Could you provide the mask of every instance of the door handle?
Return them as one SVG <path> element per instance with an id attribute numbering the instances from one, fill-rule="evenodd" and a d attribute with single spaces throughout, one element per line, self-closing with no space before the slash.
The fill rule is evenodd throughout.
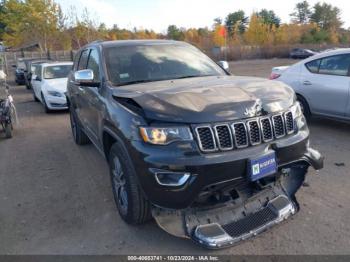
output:
<path id="1" fill-rule="evenodd" d="M 310 81 L 306 80 L 307 81 L 303 81 L 303 85 L 312 85 L 312 83 Z"/>

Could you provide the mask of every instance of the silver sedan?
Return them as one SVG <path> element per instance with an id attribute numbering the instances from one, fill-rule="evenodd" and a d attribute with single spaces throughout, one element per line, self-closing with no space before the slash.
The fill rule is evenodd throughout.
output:
<path id="1" fill-rule="evenodd" d="M 350 48 L 345 49 L 339 49 L 332 51 L 324 52 L 301 61 L 291 66 L 273 67 L 271 74 L 270 79 L 281 81 L 287 84 L 293 88 L 302 107 L 305 116 L 317 115 L 335 118 L 343 120 L 350 120 Z"/>

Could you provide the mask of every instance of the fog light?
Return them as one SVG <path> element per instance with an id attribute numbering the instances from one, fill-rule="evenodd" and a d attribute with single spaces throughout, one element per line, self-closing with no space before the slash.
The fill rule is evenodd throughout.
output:
<path id="1" fill-rule="evenodd" d="M 175 187 L 184 185 L 187 182 L 191 175 L 189 174 L 191 173 L 181 172 L 161 171 L 156 171 L 155 174 L 155 178 L 158 184 L 165 186 L 173 186 Z"/>

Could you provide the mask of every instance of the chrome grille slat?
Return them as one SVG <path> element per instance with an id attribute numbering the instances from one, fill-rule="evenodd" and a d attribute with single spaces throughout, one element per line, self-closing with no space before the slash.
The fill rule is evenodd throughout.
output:
<path id="1" fill-rule="evenodd" d="M 232 129 L 233 133 L 234 141 L 236 148 L 244 148 L 248 146 L 248 140 L 247 129 L 245 123 L 241 122 L 237 122 L 232 124 Z"/>
<path id="2" fill-rule="evenodd" d="M 239 149 L 272 141 L 293 133 L 296 131 L 293 113 L 289 110 L 284 112 L 270 116 L 265 116 L 249 119 L 245 121 L 218 124 L 213 126 L 209 124 L 205 125 L 199 125 L 194 127 L 200 150 L 204 152 L 212 152 L 220 150 L 223 151 L 231 150 L 235 148 Z"/>
<path id="3" fill-rule="evenodd" d="M 232 134 L 230 128 L 228 124 L 223 124 L 225 125 L 218 125 L 214 126 L 215 135 L 216 137 L 218 146 L 220 150 L 229 150 L 233 149 L 233 141 Z"/>
<path id="4" fill-rule="evenodd" d="M 260 119 L 260 123 L 262 132 L 262 138 L 264 142 L 268 142 L 273 140 L 273 131 L 271 121 L 269 117 L 265 117 Z"/>
<path id="5" fill-rule="evenodd" d="M 278 114 L 273 116 L 272 117 L 272 121 L 274 129 L 275 138 L 280 138 L 286 135 L 285 130 L 284 120 L 282 114 Z"/>
<path id="6" fill-rule="evenodd" d="M 200 149 L 204 152 L 211 152 L 216 151 L 216 145 L 213 132 L 211 127 L 209 126 L 199 126 L 201 127 L 196 127 L 196 129 L 195 130 L 198 138 L 199 144 Z"/>
<path id="7" fill-rule="evenodd" d="M 261 132 L 258 120 L 249 120 L 251 121 L 247 121 L 247 127 L 249 138 L 250 144 L 253 145 L 257 145 L 261 143 Z"/>
<path id="8" fill-rule="evenodd" d="M 284 118 L 286 130 L 287 134 L 290 134 L 294 132 L 294 119 L 293 115 L 291 111 L 288 111 L 284 113 Z"/>

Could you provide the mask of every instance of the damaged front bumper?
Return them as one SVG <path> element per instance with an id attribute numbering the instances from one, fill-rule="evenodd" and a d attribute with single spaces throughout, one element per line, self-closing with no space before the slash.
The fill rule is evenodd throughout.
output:
<path id="1" fill-rule="evenodd" d="M 256 235 L 266 230 L 272 226 L 279 223 L 288 218 L 296 212 L 296 209 L 292 202 L 284 195 L 281 195 L 269 201 L 266 207 L 262 208 L 258 211 L 247 216 L 239 220 L 230 222 L 224 225 L 221 225 L 217 223 L 210 223 L 196 226 L 193 232 L 192 237 L 195 241 L 209 248 L 220 248 L 232 245 L 242 240 L 244 240 Z"/>
<path id="2" fill-rule="evenodd" d="M 197 243 L 207 248 L 214 249 L 230 246 L 254 236 L 283 221 L 296 213 L 299 209 L 299 205 L 295 197 L 295 194 L 304 182 L 305 176 L 310 165 L 317 170 L 323 168 L 323 157 L 315 150 L 309 148 L 302 158 L 279 167 L 278 174 L 275 174 L 274 179 L 263 185 L 258 183 L 250 186 L 255 187 L 254 194 L 248 196 L 243 192 L 239 192 L 237 197 L 214 205 L 202 206 L 197 206 L 193 205 L 185 209 L 176 210 L 157 207 L 153 207 L 153 216 L 161 228 L 173 235 L 191 239 Z"/>

